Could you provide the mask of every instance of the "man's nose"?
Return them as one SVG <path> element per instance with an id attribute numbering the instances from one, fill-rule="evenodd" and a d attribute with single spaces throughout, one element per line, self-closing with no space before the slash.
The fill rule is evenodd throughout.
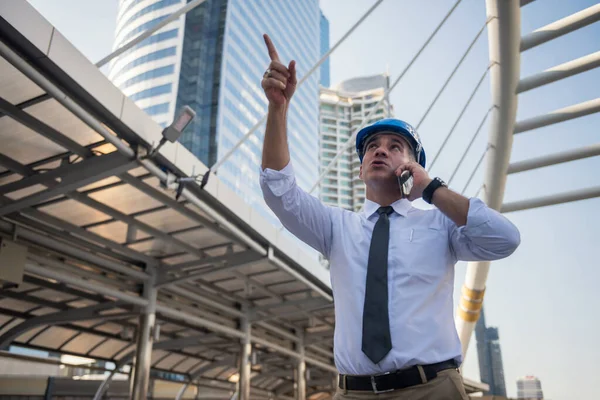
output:
<path id="1" fill-rule="evenodd" d="M 378 146 L 375 152 L 375 155 L 378 156 L 387 156 L 387 150 L 381 146 L 379 148 Z"/>

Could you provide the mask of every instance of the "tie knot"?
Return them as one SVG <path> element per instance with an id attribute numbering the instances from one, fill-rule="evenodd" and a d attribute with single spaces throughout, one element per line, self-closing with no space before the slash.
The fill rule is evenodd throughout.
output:
<path id="1" fill-rule="evenodd" d="M 389 216 L 394 210 L 392 206 L 387 206 L 383 207 L 379 207 L 377 211 L 377 212 L 380 216 L 383 214 L 385 214 Z"/>

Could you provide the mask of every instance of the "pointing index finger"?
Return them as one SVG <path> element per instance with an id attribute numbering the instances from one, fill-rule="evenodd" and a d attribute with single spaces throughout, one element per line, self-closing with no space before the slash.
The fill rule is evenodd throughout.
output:
<path id="1" fill-rule="evenodd" d="M 279 56 L 275 48 L 275 47 L 270 38 L 267 34 L 264 34 L 263 37 L 269 53 L 269 55 L 272 61 L 279 61 Z"/>

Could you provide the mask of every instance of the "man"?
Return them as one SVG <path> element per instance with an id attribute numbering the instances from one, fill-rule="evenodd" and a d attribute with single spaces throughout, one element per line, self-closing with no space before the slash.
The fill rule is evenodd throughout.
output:
<path id="1" fill-rule="evenodd" d="M 357 134 L 356 147 L 361 160 L 360 175 L 366 186 L 366 198 L 363 210 L 357 213 L 325 205 L 299 188 L 296 183 L 288 149 L 286 131 L 286 114 L 297 83 L 295 61 L 283 66 L 270 37 L 264 35 L 271 62 L 261 83 L 269 103 L 260 181 L 265 201 L 288 230 L 329 259 L 336 315 L 334 342 L 335 363 L 340 375 L 336 399 L 362 398 L 409 399 L 467 399 L 458 368 L 462 361 L 461 346 L 454 324 L 453 303 L 454 265 L 459 260 L 495 260 L 511 255 L 520 243 L 519 231 L 508 220 L 476 198 L 469 199 L 448 189 L 440 179 L 431 179 L 425 169 L 425 155 L 419 137 L 411 126 L 399 120 L 383 120 L 365 128 Z M 414 181 L 408 197 L 403 199 L 397 177 L 404 171 L 410 171 Z M 421 197 L 438 209 L 422 210 L 412 207 L 410 202 Z"/>

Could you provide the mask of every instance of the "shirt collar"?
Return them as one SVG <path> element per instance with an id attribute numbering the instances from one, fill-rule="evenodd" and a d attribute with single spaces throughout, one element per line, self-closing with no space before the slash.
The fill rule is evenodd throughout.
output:
<path id="1" fill-rule="evenodd" d="M 406 217 L 411 207 L 411 203 L 406 199 L 400 199 L 391 204 L 391 205 L 396 213 Z M 378 209 L 380 205 L 370 200 L 366 199 L 365 198 L 365 202 L 363 206 L 363 212 L 366 218 L 370 218 L 374 214 L 375 214 Z"/>

